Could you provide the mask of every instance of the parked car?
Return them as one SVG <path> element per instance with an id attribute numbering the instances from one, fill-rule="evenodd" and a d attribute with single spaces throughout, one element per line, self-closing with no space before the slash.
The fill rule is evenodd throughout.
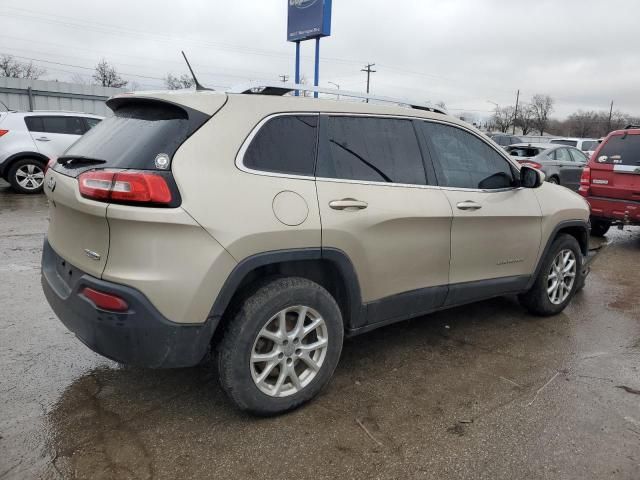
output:
<path id="1" fill-rule="evenodd" d="M 588 160 L 587 156 L 577 148 L 548 143 L 536 144 L 523 144 L 514 145 L 507 147 L 507 152 L 521 164 L 542 170 L 545 173 L 546 181 L 564 186 L 577 192 L 580 185 L 580 180 L 582 171 Z"/>
<path id="2" fill-rule="evenodd" d="M 198 364 L 212 347 L 222 387 L 240 408 L 259 414 L 272 414 L 289 410 L 313 398 L 329 382 L 341 354 L 343 338 L 434 311 L 506 294 L 518 294 L 521 304 L 536 315 L 555 315 L 564 309 L 585 280 L 588 249 L 588 207 L 583 197 L 544 181 L 543 173 L 513 161 L 499 146 L 472 127 L 435 108 L 358 103 L 268 94 L 289 91 L 279 83 L 260 94 L 257 86 L 226 92 L 137 93 L 118 96 L 106 102 L 115 113 L 80 139 L 46 171 L 45 183 L 50 206 L 50 222 L 42 259 L 42 284 L 47 299 L 60 320 L 94 351 L 119 362 L 147 367 L 186 367 Z"/>
<path id="3" fill-rule="evenodd" d="M 0 176 L 9 182 L 16 192 L 29 194 L 42 192 L 45 167 L 50 159 L 56 158 L 64 152 L 68 147 L 87 131 L 101 121 L 102 117 L 83 113 L 51 111 L 16 112 L 11 111 L 0 113 Z"/>
<path id="4" fill-rule="evenodd" d="M 597 236 L 604 236 L 612 224 L 616 224 L 620 226 L 629 225 L 640 225 L 640 125 L 630 125 L 624 129 L 612 132 L 605 138 L 589 161 L 583 172 L 579 191 L 588 201 L 591 207 L 591 217 L 592 233 Z"/>
<path id="5" fill-rule="evenodd" d="M 565 145 L 577 148 L 585 153 L 590 151 L 594 151 L 598 144 L 598 139 L 590 138 L 555 138 L 550 140 L 550 143 L 554 144 L 558 144 Z"/>
<path id="6" fill-rule="evenodd" d="M 499 145 L 503 147 L 518 143 L 522 143 L 522 139 L 518 137 L 511 135 L 500 133 L 491 133 L 487 135 Z"/>

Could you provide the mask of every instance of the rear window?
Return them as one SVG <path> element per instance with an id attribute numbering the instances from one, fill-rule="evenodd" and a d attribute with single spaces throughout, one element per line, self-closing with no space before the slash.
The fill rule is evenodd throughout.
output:
<path id="1" fill-rule="evenodd" d="M 628 165 L 635 166 L 640 165 L 640 135 L 634 135 L 627 134 L 612 136 L 604 145 L 600 151 L 596 160 L 599 163 L 604 163 L 616 165 Z"/>
<path id="2" fill-rule="evenodd" d="M 64 169 L 81 170 L 88 165 L 93 168 L 131 168 L 147 170 L 157 169 L 156 158 L 161 155 L 165 155 L 171 160 L 179 147 L 209 117 L 200 112 L 157 101 L 138 101 L 134 103 L 126 103 L 116 108 L 113 116 L 100 121 L 66 151 L 59 161 Z"/>
<path id="3" fill-rule="evenodd" d="M 543 149 L 532 147 L 516 147 L 512 146 L 507 148 L 507 150 L 511 156 L 515 156 L 519 157 L 528 158 L 534 157 L 541 153 Z"/>
<path id="4" fill-rule="evenodd" d="M 583 141 L 582 146 L 582 151 L 591 151 L 596 149 L 598 144 L 598 141 Z"/>
<path id="5" fill-rule="evenodd" d="M 577 141 L 573 140 L 555 139 L 553 140 L 552 140 L 549 142 L 555 144 L 559 144 L 576 147 L 577 145 Z"/>

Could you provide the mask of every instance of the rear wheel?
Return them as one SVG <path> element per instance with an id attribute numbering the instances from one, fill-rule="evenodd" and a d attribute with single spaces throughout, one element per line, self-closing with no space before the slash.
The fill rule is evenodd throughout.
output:
<path id="1" fill-rule="evenodd" d="M 561 234 L 553 243 L 543 262 L 537 277 L 532 288 L 518 297 L 521 304 L 532 313 L 543 316 L 555 315 L 563 310 L 583 283 L 582 274 L 582 254 L 578 242 L 573 236 L 566 234 Z"/>
<path id="2" fill-rule="evenodd" d="M 555 184 L 560 184 L 559 180 L 556 176 L 552 176 L 546 180 L 550 183 Z"/>
<path id="3" fill-rule="evenodd" d="M 242 301 L 223 335 L 218 350 L 218 366 L 220 382 L 224 390 L 241 409 L 260 415 L 270 415 L 284 412 L 295 408 L 315 397 L 329 381 L 339 360 L 343 339 L 343 325 L 340 310 L 332 296 L 321 286 L 304 278 L 289 277 L 275 279 L 260 287 Z"/>
<path id="4" fill-rule="evenodd" d="M 611 225 L 611 221 L 601 220 L 595 220 L 591 219 L 591 235 L 598 237 L 602 237 L 606 234 L 609 229 Z"/>
<path id="5" fill-rule="evenodd" d="M 41 193 L 44 182 L 44 164 L 40 161 L 35 159 L 25 158 L 14 162 L 9 169 L 7 176 L 9 182 L 14 190 L 20 193 L 29 194 Z"/>

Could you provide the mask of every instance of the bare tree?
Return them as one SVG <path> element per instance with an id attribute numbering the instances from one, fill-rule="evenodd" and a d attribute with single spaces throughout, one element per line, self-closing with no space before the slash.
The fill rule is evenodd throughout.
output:
<path id="1" fill-rule="evenodd" d="M 172 73 L 168 73 L 164 80 L 166 87 L 170 90 L 186 89 L 194 87 L 194 81 L 192 77 L 186 74 L 183 74 L 179 76 L 173 75 Z"/>
<path id="2" fill-rule="evenodd" d="M 445 102 L 441 100 L 434 105 L 436 106 L 446 110 L 446 106 Z"/>
<path id="3" fill-rule="evenodd" d="M 503 133 L 507 133 L 509 129 L 513 124 L 515 111 L 515 106 L 510 106 L 502 107 L 496 106 L 493 117 L 492 118 L 492 122 L 499 131 Z"/>
<path id="4" fill-rule="evenodd" d="M 543 135 L 548 123 L 550 113 L 553 111 L 553 99 L 547 95 L 537 94 L 532 97 L 530 105 L 533 110 L 534 122 L 534 127 L 538 130 L 540 135 Z"/>
<path id="5" fill-rule="evenodd" d="M 113 87 L 120 88 L 125 86 L 129 83 L 121 77 L 117 72 L 114 66 L 109 64 L 103 57 L 96 67 L 93 76 L 94 81 L 99 85 L 107 87 Z"/>
<path id="6" fill-rule="evenodd" d="M 534 127 L 535 114 L 532 106 L 528 104 L 523 104 L 519 109 L 515 121 L 515 125 L 522 129 L 522 135 L 528 135 Z"/>
<path id="7" fill-rule="evenodd" d="M 78 73 L 74 73 L 71 77 L 71 82 L 73 83 L 85 85 L 89 83 L 89 82 L 86 77 Z"/>
<path id="8" fill-rule="evenodd" d="M 0 58 L 0 76 L 18 78 L 37 79 L 46 73 L 46 70 L 33 64 L 33 62 L 20 62 L 10 55 L 2 55 Z"/>

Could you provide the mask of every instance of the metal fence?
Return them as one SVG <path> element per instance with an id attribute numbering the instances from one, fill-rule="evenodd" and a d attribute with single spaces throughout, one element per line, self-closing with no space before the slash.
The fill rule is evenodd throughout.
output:
<path id="1" fill-rule="evenodd" d="M 125 89 L 90 85 L 77 84 L 62 82 L 0 77 L 0 100 L 11 110 L 23 111 L 44 110 L 82 112 L 105 116 L 111 115 L 111 110 L 105 105 L 105 101 L 112 96 L 126 91 Z M 4 110 L 1 105 L 0 110 Z"/>

